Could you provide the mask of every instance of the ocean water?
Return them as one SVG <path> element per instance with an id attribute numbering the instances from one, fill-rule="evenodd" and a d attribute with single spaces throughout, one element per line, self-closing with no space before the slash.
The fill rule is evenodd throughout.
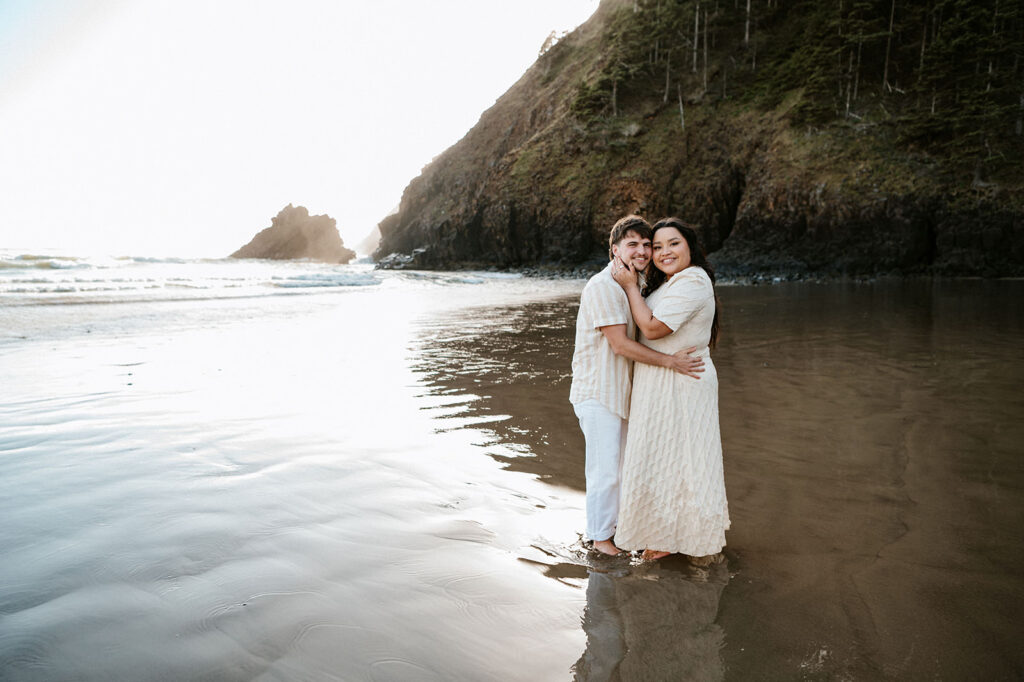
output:
<path id="1" fill-rule="evenodd" d="M 90 256 L 72 256 L 54 252 L 24 253 L 0 250 L 0 296 L 4 306 L 54 304 L 192 300 L 271 296 L 317 289 L 334 289 L 365 286 L 380 286 L 390 281 L 434 281 L 480 283 L 483 277 L 500 278 L 500 275 L 449 274 L 441 276 L 425 273 L 400 274 L 374 270 L 372 264 L 366 262 L 341 266 L 304 261 L 287 261 Z"/>
<path id="2" fill-rule="evenodd" d="M 720 287 L 724 335 L 717 351 L 727 487 L 733 523 L 723 563 L 701 570 L 674 556 L 655 565 L 590 557 L 578 543 L 583 521 L 583 442 L 567 399 L 575 315 L 583 280 L 536 279 L 505 273 L 381 272 L 370 266 L 258 261 L 82 258 L 4 253 L 0 268 L 0 680 L 58 680 L 1014 679 L 1024 671 L 1016 618 L 1023 606 L 1024 430 L 1023 281 L 925 280 Z"/>

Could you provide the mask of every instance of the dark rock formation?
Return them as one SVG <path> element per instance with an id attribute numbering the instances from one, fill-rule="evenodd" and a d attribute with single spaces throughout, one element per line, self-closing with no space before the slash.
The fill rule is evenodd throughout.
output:
<path id="1" fill-rule="evenodd" d="M 968 14 L 931 22 L 923 61 L 916 20 L 929 15 L 921 1 L 902 2 L 889 60 L 885 39 L 861 46 L 842 42 L 857 21 L 890 21 L 890 4 L 875 18 L 865 4 L 757 3 L 752 43 L 745 42 L 745 3 L 701 3 L 700 53 L 691 49 L 696 1 L 603 0 L 593 18 L 545 52 L 459 142 L 435 159 L 405 189 L 398 212 L 380 222 L 381 241 L 375 255 L 381 267 L 414 268 L 571 266 L 605 258 L 607 231 L 618 217 L 633 211 L 652 219 L 676 214 L 700 225 L 713 262 L 726 274 L 791 273 L 853 275 L 891 273 L 1022 275 L 1024 265 L 1024 135 L 1014 134 L 1020 88 L 1011 43 L 1024 33 L 1024 13 L 1005 15 L 988 52 L 971 52 L 964 30 L 989 40 L 992 23 L 965 24 Z M 850 55 L 861 61 L 860 89 L 853 87 Z M 956 101 L 972 109 L 962 116 L 940 106 Z"/>
<path id="2" fill-rule="evenodd" d="M 231 258 L 256 258 L 280 260 L 305 259 L 331 263 L 347 263 L 355 256 L 355 252 L 345 247 L 336 226 L 336 221 L 326 215 L 310 216 L 305 206 L 293 207 L 290 203 L 273 218 L 271 227 L 262 230 L 247 244 L 232 254 Z"/>

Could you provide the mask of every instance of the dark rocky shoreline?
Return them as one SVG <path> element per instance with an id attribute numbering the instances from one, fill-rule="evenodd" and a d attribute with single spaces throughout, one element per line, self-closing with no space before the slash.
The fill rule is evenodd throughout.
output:
<path id="1" fill-rule="evenodd" d="M 951 274 L 927 272 L 906 273 L 895 271 L 866 274 L 853 274 L 834 272 L 810 272 L 804 269 L 786 269 L 782 267 L 769 267 L 753 273 L 749 268 L 737 268 L 715 264 L 713 256 L 708 258 L 715 270 L 716 282 L 721 285 L 738 286 L 770 285 L 793 282 L 828 283 L 842 282 L 865 283 L 896 279 L 903 280 L 931 280 L 946 281 L 988 279 L 999 280 L 1017 280 L 1023 278 L 1019 275 L 989 276 L 973 274 Z M 585 280 L 597 273 L 605 266 L 607 262 L 590 261 L 579 265 L 546 264 L 518 267 L 499 267 L 489 264 L 465 262 L 442 268 L 396 268 L 377 265 L 378 269 L 407 270 L 468 271 L 519 274 L 525 277 L 548 279 Z"/>

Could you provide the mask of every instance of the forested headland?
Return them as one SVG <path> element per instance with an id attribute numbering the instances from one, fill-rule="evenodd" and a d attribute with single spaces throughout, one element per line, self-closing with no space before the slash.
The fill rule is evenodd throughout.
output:
<path id="1" fill-rule="evenodd" d="M 383 220 L 377 257 L 385 267 L 569 267 L 603 258 L 609 226 L 624 213 L 637 212 L 651 219 L 674 214 L 698 224 L 716 266 L 736 275 L 775 273 L 842 275 L 921 273 L 1001 276 L 1024 275 L 1024 7 L 1009 0 L 603 0 L 592 19 L 568 35 L 550 35 L 533 66 L 486 112 L 464 138 L 433 161 L 405 190 L 398 213 Z"/>

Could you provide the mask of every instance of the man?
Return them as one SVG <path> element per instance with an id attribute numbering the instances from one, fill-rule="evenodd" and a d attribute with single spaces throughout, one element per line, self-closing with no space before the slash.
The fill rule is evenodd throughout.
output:
<path id="1" fill-rule="evenodd" d="M 585 438 L 586 514 L 587 521 L 586 534 L 597 551 L 614 556 L 621 552 L 613 540 L 618 511 L 620 456 L 624 449 L 630 400 L 632 361 L 669 368 L 697 379 L 704 360 L 689 357 L 692 348 L 668 356 L 634 341 L 635 329 L 625 290 L 612 278 L 612 269 L 630 263 L 638 273 L 646 268 L 652 256 L 650 226 L 641 216 L 629 215 L 615 223 L 609 237 L 609 265 L 590 279 L 583 290 L 577 321 L 570 398 Z"/>

